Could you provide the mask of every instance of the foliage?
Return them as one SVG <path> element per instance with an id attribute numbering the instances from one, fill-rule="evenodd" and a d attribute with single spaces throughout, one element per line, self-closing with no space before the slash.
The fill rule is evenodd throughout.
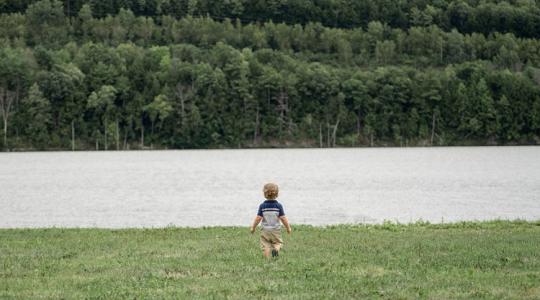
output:
<path id="1" fill-rule="evenodd" d="M 7 121 L 4 125 L 4 148 L 66 148 L 77 143 L 79 148 L 108 148 L 108 137 L 115 137 L 117 148 L 142 148 L 148 145 L 165 148 L 197 148 L 287 146 L 442 145 L 538 143 L 540 134 L 539 100 L 540 96 L 540 41 L 537 36 L 538 8 L 534 1 L 520 1 L 510 4 L 497 1 L 461 1 L 457 2 L 393 1 L 222 1 L 211 2 L 203 1 L 84 1 L 29 0 L 20 2 L 0 1 L 0 83 L 1 97 Z M 36 105 L 41 108 L 39 134 L 34 119 Z M 21 99 L 29 99 L 35 83 L 32 99 L 45 99 L 26 106 Z M 503 22 L 491 23 L 498 14 L 506 16 Z"/>

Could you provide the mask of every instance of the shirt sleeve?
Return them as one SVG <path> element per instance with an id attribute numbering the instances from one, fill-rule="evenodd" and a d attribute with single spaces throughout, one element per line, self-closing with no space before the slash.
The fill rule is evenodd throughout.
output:
<path id="1" fill-rule="evenodd" d="M 262 205 L 260 205 L 258 209 L 257 216 L 263 217 L 262 210 Z"/>
<path id="2" fill-rule="evenodd" d="M 285 215 L 284 210 L 282 205 L 279 205 L 279 214 L 278 216 L 280 217 Z"/>

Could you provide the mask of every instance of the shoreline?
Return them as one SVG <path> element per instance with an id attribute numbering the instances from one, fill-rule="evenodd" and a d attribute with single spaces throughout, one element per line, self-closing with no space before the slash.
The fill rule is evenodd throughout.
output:
<path id="1" fill-rule="evenodd" d="M 81 152 L 112 153 L 116 152 L 120 153 L 139 152 L 150 152 L 173 151 L 218 151 L 223 150 L 227 151 L 242 150 L 310 150 L 323 149 L 327 150 L 334 149 L 409 149 L 432 148 L 485 148 L 508 147 L 538 147 L 540 144 L 535 142 L 536 143 L 504 144 L 467 144 L 445 145 L 408 145 L 406 146 L 390 144 L 392 145 L 379 145 L 371 146 L 367 145 L 351 146 L 320 147 L 312 146 L 273 146 L 251 147 L 243 147 L 199 148 L 167 148 L 141 149 L 137 148 L 129 149 L 121 149 L 117 150 L 113 149 L 105 150 L 101 149 L 97 150 L 91 148 L 83 149 L 78 149 L 72 150 L 67 148 L 51 149 L 8 149 L 7 151 L 4 149 L 0 149 L 0 153 L 46 153 L 69 152 Z"/>
<path id="2" fill-rule="evenodd" d="M 499 226 L 508 227 L 524 225 L 531 226 L 540 226 L 540 218 L 527 220 L 518 218 L 514 219 L 499 219 L 479 220 L 448 222 L 431 222 L 422 220 L 418 220 L 413 222 L 399 222 L 388 220 L 376 223 L 346 223 L 319 225 L 303 224 L 305 223 L 298 224 L 290 223 L 294 227 L 311 228 L 320 230 L 340 228 L 386 229 L 387 228 L 420 228 L 443 229 L 466 228 L 490 228 Z M 19 230 L 23 231 L 44 230 L 83 230 L 124 231 L 181 230 L 212 230 L 216 229 L 237 230 L 248 230 L 250 225 L 242 226 L 213 225 L 191 226 L 179 226 L 171 225 L 169 226 L 143 227 L 65 227 L 56 226 L 40 227 L 0 227 L 0 231 L 15 231 Z"/>

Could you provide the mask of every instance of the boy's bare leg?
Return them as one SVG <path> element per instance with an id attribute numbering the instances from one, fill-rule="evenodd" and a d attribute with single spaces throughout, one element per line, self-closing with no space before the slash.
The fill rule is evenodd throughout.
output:
<path id="1" fill-rule="evenodd" d="M 264 256 L 267 258 L 269 258 L 271 253 L 271 249 L 266 247 L 265 247 L 263 251 Z"/>

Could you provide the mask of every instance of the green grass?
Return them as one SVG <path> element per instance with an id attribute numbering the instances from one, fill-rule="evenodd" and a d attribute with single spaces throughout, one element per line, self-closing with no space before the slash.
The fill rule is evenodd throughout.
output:
<path id="1" fill-rule="evenodd" d="M 259 248 L 258 235 L 250 235 L 247 228 L 224 227 L 191 229 L 183 228 L 109 230 L 101 229 L 0 229 L 0 298 L 40 299 L 45 298 L 159 299 L 166 298 L 318 298 L 456 299 L 487 298 L 540 299 L 540 222 L 495 222 L 432 225 L 423 223 L 410 225 L 387 224 L 372 226 L 335 226 L 325 227 L 293 226 L 293 235 L 284 237 L 285 245 L 278 259 L 264 259 Z"/>

